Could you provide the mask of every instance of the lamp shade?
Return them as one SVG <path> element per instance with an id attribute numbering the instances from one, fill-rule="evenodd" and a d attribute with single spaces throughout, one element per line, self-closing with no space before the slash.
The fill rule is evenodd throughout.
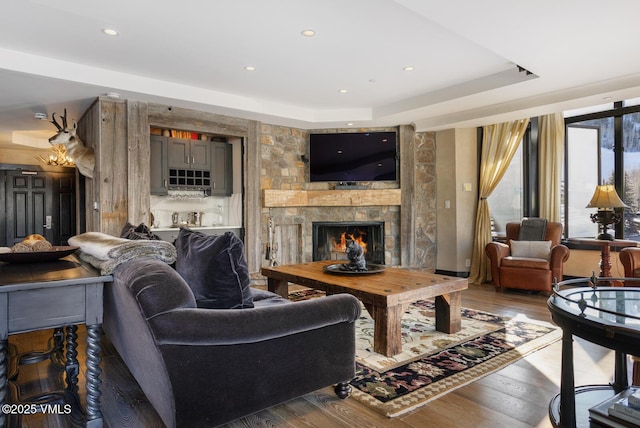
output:
<path id="1" fill-rule="evenodd" d="M 590 201 L 586 208 L 628 208 L 628 206 L 621 200 L 616 191 L 613 185 L 598 185 L 593 196 Z"/>

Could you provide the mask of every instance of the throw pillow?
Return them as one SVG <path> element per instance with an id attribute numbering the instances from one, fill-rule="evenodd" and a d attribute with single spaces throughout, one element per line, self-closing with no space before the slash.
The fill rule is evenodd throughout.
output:
<path id="1" fill-rule="evenodd" d="M 244 254 L 243 242 L 232 232 L 227 232 L 222 235 L 206 235 L 200 232 L 182 228 L 175 242 L 177 252 L 176 267 L 177 272 L 183 277 L 192 290 L 199 307 L 222 309 L 253 308 L 253 303 L 248 269 Z"/>
<path id="2" fill-rule="evenodd" d="M 551 241 L 520 241 L 510 240 L 511 254 L 514 257 L 537 258 L 549 260 L 550 258 L 550 253 Z"/>

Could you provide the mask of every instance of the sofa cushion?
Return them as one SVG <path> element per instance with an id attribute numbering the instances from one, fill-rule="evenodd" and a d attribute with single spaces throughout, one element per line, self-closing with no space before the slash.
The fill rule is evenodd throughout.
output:
<path id="1" fill-rule="evenodd" d="M 185 280 L 191 288 L 196 299 L 198 307 L 221 309 L 250 308 L 254 307 L 250 286 L 250 279 L 244 253 L 243 243 L 233 232 L 227 232 L 222 235 L 208 235 L 184 228 L 181 229 L 175 242 L 177 252 L 176 269 Z"/>
<path id="2" fill-rule="evenodd" d="M 530 269 L 534 269 L 549 270 L 550 266 L 548 259 L 539 258 L 523 257 L 517 257 L 509 256 L 502 259 L 501 263 L 501 267 L 508 268 Z M 524 272 L 523 275 L 527 275 Z"/>
<path id="3" fill-rule="evenodd" d="M 550 253 L 551 241 L 519 241 L 513 240 L 510 242 L 511 252 L 511 256 L 516 257 L 535 258 L 550 260 Z"/>

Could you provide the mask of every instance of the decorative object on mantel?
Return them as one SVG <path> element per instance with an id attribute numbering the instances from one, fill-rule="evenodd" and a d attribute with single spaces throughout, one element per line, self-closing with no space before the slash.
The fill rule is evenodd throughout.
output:
<path id="1" fill-rule="evenodd" d="M 561 338 L 561 329 L 545 322 L 530 319 L 521 314 L 511 318 L 462 307 L 462 329 L 453 335 L 435 331 L 435 304 L 431 301 L 422 300 L 409 305 L 402 318 L 402 352 L 389 358 L 373 352 L 374 321 L 364 309 L 356 323 L 356 377 L 349 383 L 352 387 L 352 398 L 389 417 L 399 416 L 507 366 L 555 342 Z M 324 296 L 324 292 L 309 289 L 289 293 L 289 299 L 295 301 Z"/>
<path id="2" fill-rule="evenodd" d="M 48 165 L 59 166 L 64 166 L 75 167 L 76 165 L 72 159 L 68 155 L 65 146 L 61 144 L 53 144 L 50 150 L 51 153 L 47 159 L 46 159 L 39 154 L 37 158 L 42 162 Z"/>
<path id="3" fill-rule="evenodd" d="M 619 197 L 613 185 L 598 185 L 591 200 L 585 208 L 597 208 L 599 212 L 591 214 L 591 220 L 599 225 L 600 234 L 596 238 L 602 240 L 614 240 L 614 236 L 608 232 L 608 226 L 618 223 L 623 216 L 615 211 L 616 208 L 629 208 Z"/>
<path id="4" fill-rule="evenodd" d="M 86 177 L 93 178 L 95 163 L 95 157 L 93 149 L 84 145 L 83 141 L 76 135 L 77 127 L 77 123 L 73 120 L 73 127 L 69 129 L 67 123 L 67 114 L 65 109 L 62 118 L 62 126 L 55 120 L 55 111 L 52 115 L 52 119 L 51 123 L 55 125 L 59 132 L 48 140 L 53 145 L 60 144 L 64 146 L 69 156 L 75 164 L 79 172 Z"/>

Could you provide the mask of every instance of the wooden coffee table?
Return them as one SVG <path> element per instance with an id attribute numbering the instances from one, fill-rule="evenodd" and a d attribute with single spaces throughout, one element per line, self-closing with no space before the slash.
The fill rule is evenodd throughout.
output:
<path id="1" fill-rule="evenodd" d="M 382 272 L 373 274 L 359 275 L 348 274 L 342 275 L 324 272 L 323 267 L 337 262 L 335 261 L 319 261 L 306 263 L 262 268 L 261 273 L 268 278 L 268 290 L 287 298 L 289 282 L 324 291 L 328 294 L 347 293 L 354 295 L 361 301 L 374 320 L 374 351 L 389 357 L 402 352 L 401 331 L 401 318 L 408 305 L 419 300 L 435 298 L 436 314 L 436 330 L 450 334 L 461 330 L 461 292 L 468 288 L 468 279 L 440 275 L 411 269 L 388 267 Z"/>

